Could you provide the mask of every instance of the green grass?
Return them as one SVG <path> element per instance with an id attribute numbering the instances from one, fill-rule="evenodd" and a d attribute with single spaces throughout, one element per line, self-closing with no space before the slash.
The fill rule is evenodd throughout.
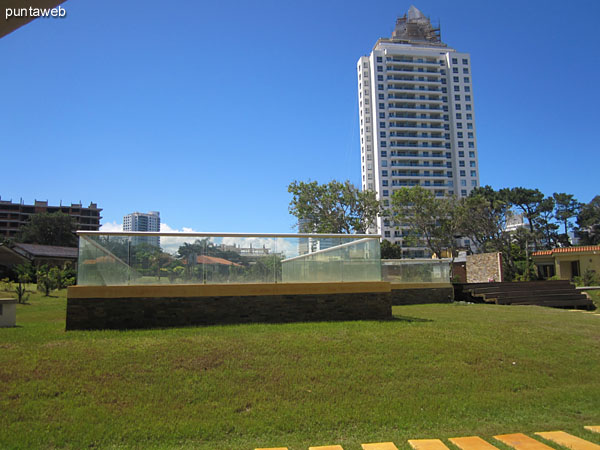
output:
<path id="1" fill-rule="evenodd" d="M 309 445 L 341 444 L 345 450 L 357 450 L 363 442 L 392 441 L 400 448 L 407 448 L 406 439 L 435 437 L 442 438 L 475 434 L 486 438 L 498 433 L 565 430 L 600 444 L 600 437 L 583 430 L 583 425 L 600 425 L 600 317 L 590 314 L 537 307 L 456 304 L 395 307 L 396 320 L 384 322 L 352 322 L 222 326 L 136 331 L 64 332 L 65 293 L 51 299 L 32 294 L 29 305 L 18 305 L 18 328 L 0 329 L 0 448 L 141 448 L 248 449 L 273 446 L 307 449 Z"/>
<path id="2" fill-rule="evenodd" d="M 586 291 L 589 296 L 590 296 L 596 307 L 599 311 L 600 313 L 600 290 L 589 290 L 591 291 Z"/>

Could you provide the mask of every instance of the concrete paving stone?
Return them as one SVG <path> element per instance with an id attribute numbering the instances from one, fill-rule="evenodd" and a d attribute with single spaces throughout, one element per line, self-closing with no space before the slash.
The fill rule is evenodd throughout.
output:
<path id="1" fill-rule="evenodd" d="M 560 445 L 568 448 L 572 450 L 600 450 L 600 445 L 596 444 L 572 435 L 562 431 L 553 431 L 549 432 L 536 432 L 535 434 L 540 436 L 543 438 L 556 443 Z"/>
<path id="2" fill-rule="evenodd" d="M 496 447 L 479 437 L 475 436 L 469 437 L 449 438 L 449 441 L 463 450 L 498 450 Z"/>
<path id="3" fill-rule="evenodd" d="M 391 442 L 384 442 L 382 443 L 375 443 L 361 444 L 363 450 L 398 450 L 396 446 Z"/>
<path id="4" fill-rule="evenodd" d="M 588 430 L 593 432 L 600 433 L 600 425 L 598 426 L 585 426 L 584 428 Z"/>
<path id="5" fill-rule="evenodd" d="M 518 450 L 553 450 L 552 448 L 532 438 L 521 433 L 517 433 L 513 434 L 509 434 L 501 435 L 494 436 L 494 438 Z"/>
<path id="6" fill-rule="evenodd" d="M 421 439 L 417 440 L 408 440 L 408 442 L 414 450 L 449 450 L 447 446 L 439 439 Z"/>

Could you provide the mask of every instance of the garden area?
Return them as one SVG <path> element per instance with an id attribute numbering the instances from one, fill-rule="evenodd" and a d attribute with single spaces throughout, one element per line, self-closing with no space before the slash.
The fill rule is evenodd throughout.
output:
<path id="1" fill-rule="evenodd" d="M 17 327 L 0 329 L 0 448 L 155 448 L 244 449 L 281 446 L 300 450 L 312 445 L 339 444 L 346 450 L 358 449 L 363 442 L 394 441 L 399 448 L 407 448 L 406 439 L 476 435 L 486 438 L 499 433 L 562 430 L 581 436 L 583 425 L 600 425 L 600 317 L 594 314 L 546 308 L 466 304 L 422 305 L 394 307 L 394 320 L 374 321 L 236 325 L 129 331 L 87 331 L 65 332 L 65 289 L 52 291 L 48 297 L 29 284 L 27 304 L 18 304 Z M 600 437 L 589 434 L 584 437 L 600 445 Z M 0 292 L 0 297 L 15 296 L 8 292 Z"/>

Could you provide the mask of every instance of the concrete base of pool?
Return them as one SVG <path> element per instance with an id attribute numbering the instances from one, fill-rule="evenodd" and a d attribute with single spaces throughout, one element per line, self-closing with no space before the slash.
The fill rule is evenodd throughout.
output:
<path id="1" fill-rule="evenodd" d="M 158 328 L 203 325 L 253 323 L 279 323 L 309 321 L 378 320 L 390 319 L 392 315 L 391 285 L 387 282 L 342 282 L 336 283 L 229 284 L 215 285 L 149 285 L 127 286 L 73 286 L 68 289 L 66 330 L 87 329 L 125 329 Z"/>

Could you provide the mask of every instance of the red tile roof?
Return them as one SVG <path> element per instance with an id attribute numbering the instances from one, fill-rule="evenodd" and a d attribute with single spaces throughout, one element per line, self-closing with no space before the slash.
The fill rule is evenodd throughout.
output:
<path id="1" fill-rule="evenodd" d="M 532 253 L 532 256 L 542 256 L 551 255 L 557 253 L 572 253 L 589 252 L 600 251 L 600 244 L 595 246 L 581 246 L 571 247 L 557 248 L 550 250 L 537 251 Z"/>
<path id="2" fill-rule="evenodd" d="M 226 265 L 227 266 L 241 266 L 241 265 L 228 260 L 222 258 L 204 255 L 198 255 L 197 258 L 197 263 L 200 264 Z M 184 263 L 187 264 L 187 260 L 184 260 Z"/>

